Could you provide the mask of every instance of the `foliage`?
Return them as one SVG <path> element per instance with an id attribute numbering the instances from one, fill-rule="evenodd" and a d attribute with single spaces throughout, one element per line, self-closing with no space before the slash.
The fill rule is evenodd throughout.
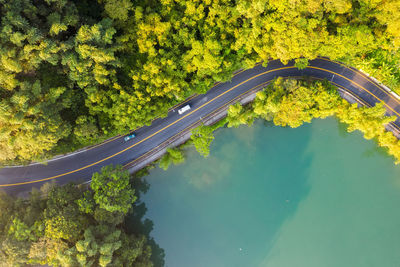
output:
<path id="1" fill-rule="evenodd" d="M 167 148 L 167 151 L 159 161 L 159 167 L 165 170 L 167 170 L 171 163 L 172 163 L 175 165 L 177 165 L 183 163 L 185 159 L 184 156 L 184 154 L 182 150 L 178 148 Z"/>
<path id="2" fill-rule="evenodd" d="M 211 128 L 206 126 L 203 125 L 205 124 L 203 124 L 192 130 L 191 140 L 193 141 L 193 144 L 200 155 L 207 158 L 210 152 L 210 146 L 214 138 L 213 132 Z"/>
<path id="3" fill-rule="evenodd" d="M 62 187 L 55 187 L 49 192 L 46 207 L 44 211 L 45 232 L 45 236 L 52 239 L 60 239 L 72 242 L 76 241 L 81 235 L 81 233 L 88 223 L 86 217 L 79 211 L 79 207 L 74 201 L 79 198 L 81 194 L 80 190 L 77 190 L 73 184 L 69 184 Z"/>
<path id="4" fill-rule="evenodd" d="M 304 58 L 300 58 L 295 60 L 295 64 L 294 65 L 300 70 L 304 69 L 308 66 L 309 62 L 308 59 Z"/>
<path id="5" fill-rule="evenodd" d="M 327 84 L 325 86 L 321 83 L 309 84 L 297 82 L 296 80 L 278 78 L 268 90 L 258 93 L 254 103 L 254 112 L 262 116 L 267 119 L 272 119 L 276 125 L 284 126 L 297 127 L 301 125 L 305 122 L 311 122 L 311 118 L 324 118 L 333 115 L 338 108 L 344 103 L 337 93 L 335 89 Z"/>
<path id="6" fill-rule="evenodd" d="M 134 195 L 134 191 L 131 187 L 129 183 L 129 179 L 130 179 L 128 171 L 122 169 L 122 166 L 118 166 L 114 167 L 111 165 L 103 167 L 100 173 L 95 173 L 92 178 L 91 188 L 93 189 L 94 193 L 93 198 L 95 202 L 100 208 L 110 212 L 121 212 L 125 214 L 128 212 L 132 204 L 136 199 Z"/>
<path id="7" fill-rule="evenodd" d="M 309 123 L 314 118 L 325 118 L 329 116 L 336 115 L 339 120 L 348 125 L 347 131 L 351 132 L 357 130 L 361 131 L 366 139 L 375 139 L 379 145 L 386 148 L 388 153 L 396 158 L 396 163 L 400 163 L 400 144 L 398 139 L 390 132 L 386 131 L 385 125 L 395 120 L 394 116 L 390 117 L 386 116 L 386 110 L 383 103 L 379 103 L 373 107 L 360 106 L 358 103 L 350 104 L 340 97 L 335 88 L 327 82 L 313 81 L 302 81 L 291 79 L 278 78 L 269 86 L 262 91 L 258 92 L 255 99 L 251 105 L 242 106 L 239 104 L 232 105 L 228 110 L 228 126 L 232 126 L 236 127 L 242 124 L 247 124 L 257 118 L 273 121 L 275 125 L 293 127 L 293 128 L 301 126 L 305 122 Z"/>
<path id="8" fill-rule="evenodd" d="M 386 116 L 386 110 L 382 102 L 371 108 L 349 103 L 340 97 L 335 87 L 324 81 L 313 81 L 278 78 L 272 84 L 256 94 L 254 101 L 250 104 L 243 106 L 239 103 L 229 106 L 227 117 L 219 123 L 219 126 L 206 126 L 202 125 L 192 130 L 192 140 L 197 150 L 201 155 L 206 156 L 209 154 L 209 147 L 214 138 L 213 131 L 217 128 L 223 126 L 227 122 L 228 127 L 237 127 L 243 124 L 247 125 L 251 125 L 255 119 L 261 118 L 269 121 L 273 121 L 275 125 L 295 128 L 300 126 L 304 123 L 310 123 L 313 118 L 325 118 L 329 116 L 336 115 L 340 121 L 348 125 L 347 131 L 351 132 L 357 130 L 361 131 L 366 139 L 375 139 L 380 146 L 385 147 L 390 155 L 394 156 L 396 163 L 400 163 L 400 144 L 398 139 L 394 136 L 392 132 L 388 132 L 384 127 L 389 123 L 395 120 L 395 117 L 390 117 Z"/>
<path id="9" fill-rule="evenodd" d="M 254 121 L 254 117 L 251 111 L 243 108 L 243 107 L 238 101 L 236 104 L 232 105 L 228 108 L 228 114 L 226 119 L 228 123 L 227 124 L 228 127 L 235 127 L 235 128 L 242 124 L 251 125 L 252 125 Z"/>
<path id="10" fill-rule="evenodd" d="M 398 94 L 400 94 L 400 70 L 399 66 L 400 58 L 400 53 L 397 51 L 390 51 L 382 49 L 378 49 L 373 51 L 366 54 L 359 58 L 349 59 L 348 63 L 366 72 L 381 81 L 387 86 L 394 90 Z"/>
<path id="11" fill-rule="evenodd" d="M 199 154 L 206 158 L 209 155 L 210 151 L 210 146 L 214 138 L 213 132 L 217 129 L 224 126 L 226 123 L 226 119 L 222 119 L 222 120 L 214 124 L 215 125 L 206 126 L 203 124 L 192 130 L 191 141 L 192 139 L 193 144 L 198 152 L 199 152 Z"/>
<path id="12" fill-rule="evenodd" d="M 400 43 L 400 8 L 397 0 L 355 1 L 343 0 L 338 1 L 316 0 L 298 1 L 286 0 L 228 1 L 224 0 L 196 1 L 181 0 L 169 1 L 100 0 L 96 1 L 51 0 L 45 1 L 21 0 L 0 0 L 0 158 L 1 162 L 40 160 L 56 153 L 61 153 L 98 142 L 110 136 L 151 123 L 154 117 L 166 116 L 168 108 L 194 93 L 203 93 L 216 81 L 228 81 L 235 70 L 249 68 L 257 62 L 278 59 L 284 62 L 295 59 L 297 68 L 306 68 L 308 60 L 321 56 L 344 61 L 366 70 L 396 90 L 400 89 L 400 74 L 398 70 L 398 59 Z M 238 113 L 234 121 L 249 122 L 246 114 Z"/>
<path id="13" fill-rule="evenodd" d="M 139 234 L 128 234 L 122 223 L 128 212 L 132 210 L 132 205 L 136 198 L 133 194 L 134 190 L 129 185 L 129 175 L 119 166 L 115 167 L 109 166 L 102 169 L 101 173 L 93 175 L 93 182 L 90 190 L 85 190 L 80 186 L 70 184 L 60 187 L 53 185 L 39 192 L 33 191 L 28 199 L 14 198 L 2 193 L 0 195 L 0 266 L 23 266 L 30 264 L 61 266 L 153 266 L 150 260 L 151 252 L 146 236 Z M 47 196 L 43 194 L 48 190 Z"/>

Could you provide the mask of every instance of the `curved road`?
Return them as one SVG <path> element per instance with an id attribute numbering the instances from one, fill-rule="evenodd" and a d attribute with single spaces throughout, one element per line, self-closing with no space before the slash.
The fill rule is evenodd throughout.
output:
<path id="1" fill-rule="evenodd" d="M 166 140 L 178 134 L 190 125 L 228 103 L 239 96 L 261 85 L 266 85 L 278 76 L 289 77 L 307 76 L 318 79 L 326 79 L 339 88 L 355 96 L 364 104 L 372 106 L 381 101 L 385 103 L 388 115 L 395 115 L 398 119 L 391 125 L 400 130 L 400 100 L 385 90 L 370 78 L 359 71 L 337 62 L 333 62 L 326 58 L 319 58 L 311 61 L 307 69 L 299 70 L 293 66 L 293 61 L 285 66 L 279 61 L 269 61 L 267 68 L 259 65 L 251 69 L 239 72 L 229 82 L 217 84 L 205 94 L 197 96 L 180 105 L 190 104 L 192 109 L 181 115 L 176 112 L 177 108 L 169 112 L 166 118 L 156 119 L 151 126 L 143 127 L 135 131 L 137 137 L 125 143 L 122 137 L 117 137 L 90 149 L 70 155 L 49 161 L 47 165 L 36 164 L 16 167 L 6 167 L 0 170 L 0 189 L 12 194 L 26 193 L 34 187 L 38 188 L 46 182 L 54 180 L 61 184 L 73 181 L 78 182 L 89 181 L 93 173 L 99 171 L 102 166 L 113 164 L 120 164 L 124 165 L 134 161 Z"/>

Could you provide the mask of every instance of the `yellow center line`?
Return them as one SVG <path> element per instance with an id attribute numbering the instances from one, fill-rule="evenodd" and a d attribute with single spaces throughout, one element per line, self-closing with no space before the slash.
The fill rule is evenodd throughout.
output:
<path id="1" fill-rule="evenodd" d="M 98 164 L 116 156 L 136 146 L 145 141 L 175 124 L 205 106 L 219 98 L 238 87 L 246 83 L 251 80 L 263 75 L 276 71 L 293 68 L 294 67 L 283 67 L 272 70 L 266 71 L 262 73 L 256 75 L 246 80 L 227 90 L 195 109 L 183 116 L 177 120 L 166 126 L 152 134 L 136 143 L 120 151 L 105 158 L 88 165 L 82 167 L 68 172 L 46 178 L 29 181 L 10 184 L 4 184 L 0 185 L 0 187 L 6 187 L 20 185 L 28 184 L 46 181 L 51 180 L 70 174 L 78 172 L 78 171 L 86 169 L 90 167 Z"/>
<path id="2" fill-rule="evenodd" d="M 28 184 L 46 181 L 54 179 L 83 170 L 98 164 L 116 156 L 136 146 L 152 137 L 170 127 L 200 109 L 219 98 L 238 87 L 248 82 L 249 81 L 266 74 L 277 71 L 287 69 L 292 69 L 297 67 L 291 66 L 287 67 L 283 67 L 271 70 L 266 71 L 251 77 L 244 81 L 218 95 L 214 98 L 205 103 L 199 107 L 195 109 L 173 122 L 152 134 L 136 143 L 128 147 L 105 158 L 88 165 L 82 167 L 68 172 L 45 178 L 24 182 L 15 183 L 11 184 L 4 184 L 0 185 L 0 187 L 6 187 L 20 185 Z M 355 84 L 376 98 L 382 102 L 385 102 L 370 92 L 360 85 L 345 77 L 339 74 L 332 71 L 321 68 L 309 66 L 307 68 L 317 69 L 331 73 L 341 77 Z M 398 113 L 385 103 L 384 104 L 400 117 Z"/>
<path id="3" fill-rule="evenodd" d="M 88 151 L 94 148 L 104 145 L 121 137 L 122 137 L 121 135 L 117 135 L 101 143 L 94 145 L 93 146 L 86 149 L 86 151 Z M 195 94 L 192 94 L 194 95 L 190 96 L 182 102 L 175 105 L 168 110 L 168 112 L 169 112 L 177 107 L 186 103 L 191 100 L 197 96 L 199 95 Z M 232 77 L 234 77 L 239 74 L 247 70 L 248 69 L 244 69 L 234 74 Z M 221 83 L 222 82 L 216 82 L 213 87 L 210 88 L 210 90 Z M 261 62 L 260 62 L 256 64 L 255 65 L 253 68 L 263 63 Z M 151 121 L 153 121 L 157 119 L 162 117 L 160 116 L 155 118 Z M 131 132 L 132 132 L 142 127 L 138 127 L 138 128 L 132 130 Z"/>
<path id="4" fill-rule="evenodd" d="M 330 82 L 336 85 L 334 86 L 336 86 L 342 89 L 353 96 L 353 97 L 362 102 L 365 106 L 369 107 L 373 107 L 368 103 L 366 102 L 358 96 L 353 94 L 353 93 L 346 88 L 335 83 L 336 82 Z M 391 125 L 400 131 L 400 127 L 395 124 L 394 122 L 390 122 Z"/>
<path id="5" fill-rule="evenodd" d="M 315 69 L 320 70 L 331 73 L 343 78 L 352 83 L 363 89 L 365 91 L 376 98 L 377 99 L 382 102 L 391 110 L 400 117 L 400 114 L 398 113 L 391 107 L 387 104 L 381 99 L 371 92 L 367 90 L 367 89 L 355 82 L 350 79 L 346 78 L 346 77 L 339 74 L 335 72 L 321 68 L 317 67 L 309 66 L 306 68 L 311 68 Z M 393 97 L 389 95 L 388 95 L 392 100 Z"/>
<path id="6" fill-rule="evenodd" d="M 222 106 L 213 111 L 214 112 L 215 112 L 225 107 L 235 101 L 240 97 L 245 94 L 253 90 L 258 87 L 263 86 L 264 86 L 272 81 L 274 79 L 271 79 L 254 87 L 239 95 Z M 124 167 L 125 167 L 139 160 L 155 150 L 162 144 L 159 145 L 149 151 L 145 153 L 141 156 L 125 164 Z M 193 123 L 192 124 L 173 136 L 167 139 L 165 142 L 170 140 L 181 134 L 183 132 L 190 128 L 197 123 L 199 122 L 197 121 Z"/>
<path id="7" fill-rule="evenodd" d="M 360 71 L 357 71 L 351 68 L 345 64 L 342 63 L 337 61 L 333 61 L 328 58 L 317 57 L 319 58 L 319 59 L 334 63 L 346 68 L 353 72 L 353 73 L 360 74 L 365 78 L 375 85 L 379 90 L 383 92 L 389 96 L 391 96 L 386 90 L 382 89 L 382 87 L 375 81 L 370 77 L 364 73 Z M 400 104 L 400 100 L 398 100 L 395 96 L 393 99 Z"/>
<path id="8" fill-rule="evenodd" d="M 347 93 L 351 94 L 353 97 L 358 98 L 356 99 L 360 101 L 365 105 L 371 107 L 371 105 L 366 102 L 362 99 L 360 98 L 356 95 L 355 95 L 350 91 L 346 88 L 332 81 L 329 81 L 329 83 L 331 83 L 335 86 L 342 89 Z M 311 77 L 314 79 L 324 81 L 322 80 L 326 80 L 323 78 L 315 77 Z M 303 77 L 304 76 L 293 76 L 297 78 Z"/>
<path id="9" fill-rule="evenodd" d="M 359 101 L 361 101 L 364 105 L 368 107 L 373 107 L 368 103 L 364 101 L 366 100 L 364 100 L 346 88 L 332 81 L 329 81 L 329 82 L 342 89 L 349 94 L 350 94 Z M 400 127 L 395 124 L 394 122 L 391 122 L 389 123 L 400 131 Z M 321 80 L 325 80 L 325 79 L 317 77 L 309 76 L 312 77 L 314 79 Z M 304 76 L 287 76 L 289 77 L 296 78 L 300 78 Z M 386 105 L 385 102 L 384 104 Z"/>

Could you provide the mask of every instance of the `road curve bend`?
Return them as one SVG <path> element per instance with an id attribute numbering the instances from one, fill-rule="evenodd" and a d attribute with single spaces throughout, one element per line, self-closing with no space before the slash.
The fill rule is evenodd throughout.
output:
<path id="1" fill-rule="evenodd" d="M 152 125 L 143 127 L 135 131 L 137 137 L 126 143 L 121 136 L 114 138 L 109 141 L 82 152 L 73 154 L 67 157 L 51 160 L 46 165 L 36 164 L 25 166 L 5 167 L 0 170 L 0 189 L 12 194 L 21 194 L 29 191 L 33 188 L 39 188 L 45 183 L 53 180 L 60 184 L 71 182 L 82 182 L 89 181 L 93 173 L 99 171 L 102 166 L 113 164 L 120 164 L 124 165 L 136 159 L 182 131 L 188 126 L 196 122 L 244 93 L 262 85 L 266 85 L 277 77 L 297 77 L 306 76 L 317 79 L 326 79 L 335 86 L 355 96 L 366 105 L 372 106 L 379 102 L 384 102 L 388 114 L 398 117 L 392 126 L 400 131 L 400 100 L 389 92 L 368 76 L 357 70 L 338 62 L 334 62 L 326 58 L 318 58 L 309 62 L 309 66 L 302 70 L 297 69 L 291 61 L 287 66 L 276 60 L 269 62 L 266 68 L 260 64 L 251 69 L 237 72 L 230 82 L 218 83 L 205 94 L 191 98 L 186 103 L 191 105 L 191 110 L 181 115 L 175 110 L 170 110 L 167 117 L 155 120 Z"/>

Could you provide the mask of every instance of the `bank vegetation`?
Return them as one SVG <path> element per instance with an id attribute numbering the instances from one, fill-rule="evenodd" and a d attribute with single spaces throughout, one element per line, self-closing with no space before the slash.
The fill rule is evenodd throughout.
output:
<path id="1" fill-rule="evenodd" d="M 163 261 L 163 252 L 148 236 L 149 232 L 141 231 L 144 227 L 142 217 L 144 213 L 134 204 L 140 191 L 133 189 L 132 184 L 137 184 L 138 177 L 130 177 L 129 173 L 120 166 L 107 166 L 102 168 L 101 172 L 94 174 L 89 189 L 85 186 L 71 184 L 60 186 L 53 184 L 47 184 L 40 190 L 34 190 L 28 198 L 18 198 L 0 192 L 0 266 L 5 267 L 16 266 L 45 265 L 68 267 L 85 266 L 89 267 L 106 266 L 132 266 L 149 267 L 154 266 L 154 258 Z M 152 247 L 157 248 L 156 253 L 152 253 Z M 135 223 L 128 219 L 136 218 Z"/>
<path id="2" fill-rule="evenodd" d="M 213 139 L 212 133 L 215 129 L 225 125 L 228 127 L 237 127 L 241 125 L 251 125 L 257 119 L 262 119 L 267 121 L 271 121 L 278 126 L 297 128 L 305 123 L 309 123 L 315 118 L 323 119 L 329 116 L 334 116 L 342 123 L 346 124 L 348 132 L 361 131 L 366 139 L 374 139 L 378 145 L 386 149 L 389 155 L 394 157 L 396 164 L 400 162 L 400 144 L 398 140 L 391 131 L 387 131 L 385 127 L 388 123 L 395 121 L 395 116 L 390 117 L 386 115 L 386 109 L 383 103 L 379 103 L 372 108 L 356 102 L 352 104 L 341 98 L 336 88 L 327 81 L 302 80 L 278 78 L 268 86 L 261 91 L 257 93 L 253 102 L 244 106 L 239 103 L 229 106 L 227 117 L 222 121 L 215 125 L 209 126 L 200 126 L 192 131 L 192 140 L 196 148 L 201 155 L 207 156 L 210 150 L 209 147 Z"/>
<path id="3" fill-rule="evenodd" d="M 398 0 L 268 0 L 209 0 L 205 1 L 181 0 L 138 1 L 128 0 L 37 0 L 0 0 L 0 162 L 7 163 L 43 160 L 55 154 L 69 152 L 88 145 L 95 144 L 117 134 L 124 134 L 138 127 L 150 124 L 153 118 L 166 115 L 169 108 L 195 93 L 204 93 L 217 81 L 228 81 L 232 76 L 232 72 L 241 68 L 251 68 L 257 62 L 278 59 L 285 63 L 294 59 L 299 68 L 305 68 L 310 60 L 322 55 L 366 70 L 396 91 L 400 91 L 399 55 L 400 35 L 400 5 Z"/>

